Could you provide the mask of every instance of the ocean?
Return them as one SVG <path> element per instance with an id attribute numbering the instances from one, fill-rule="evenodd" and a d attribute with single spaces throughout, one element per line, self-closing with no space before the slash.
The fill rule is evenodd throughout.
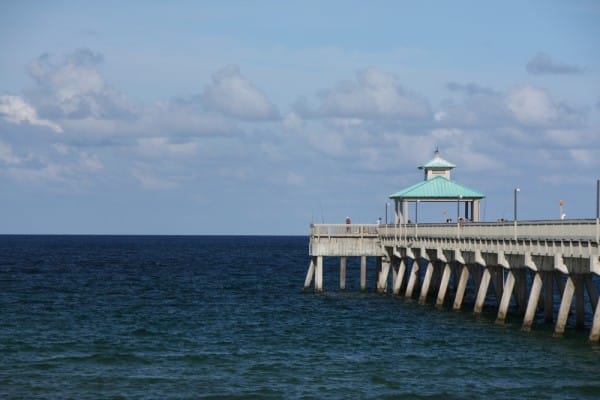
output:
<path id="1" fill-rule="evenodd" d="M 339 291 L 337 259 L 327 259 L 324 273 L 325 289 L 323 293 L 301 290 L 309 262 L 308 237 L 164 236 L 20 236 L 0 235 L 0 399 L 223 399 L 368 398 L 447 399 L 595 399 L 600 398 L 600 347 L 586 343 L 588 332 L 569 327 L 563 339 L 553 338 L 551 325 L 535 325 L 530 333 L 520 331 L 521 317 L 509 315 L 507 325 L 495 325 L 492 310 L 476 318 L 466 303 L 460 313 L 386 294 L 375 294 L 373 264 L 368 265 L 368 292 L 359 293 L 359 263 L 349 262 L 347 290 Z"/>

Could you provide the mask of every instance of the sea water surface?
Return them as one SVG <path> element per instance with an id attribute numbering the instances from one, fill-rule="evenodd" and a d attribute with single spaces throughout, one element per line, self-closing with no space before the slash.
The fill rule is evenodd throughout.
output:
<path id="1" fill-rule="evenodd" d="M 358 264 L 349 263 L 347 291 L 339 292 L 336 260 L 329 260 L 325 266 L 325 292 L 302 291 L 308 260 L 308 237 L 225 237 L 109 236 L 0 236 L 0 399 L 98 399 L 291 398 L 446 398 L 527 399 L 600 398 L 600 348 L 586 344 L 587 333 L 569 329 L 563 339 L 551 338 L 552 327 L 536 326 L 530 334 L 519 331 L 519 319 L 502 327 L 494 324 L 494 314 L 475 318 L 469 311 L 455 312 L 394 297 L 358 291 Z"/>

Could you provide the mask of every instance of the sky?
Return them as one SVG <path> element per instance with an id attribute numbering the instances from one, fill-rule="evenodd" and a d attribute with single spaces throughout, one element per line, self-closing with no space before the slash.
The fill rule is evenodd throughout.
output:
<path id="1" fill-rule="evenodd" d="M 486 195 L 481 207 L 481 218 L 490 221 L 513 218 L 513 190 L 518 187 L 519 220 L 558 219 L 560 199 L 567 218 L 595 218 L 596 182 L 600 177 L 600 6 L 598 1 L 171 1 L 4 1 L 0 3 L 0 234 L 147 234 L 306 235 L 311 223 L 343 223 L 347 215 L 356 223 L 374 223 L 380 216 L 384 221 L 389 195 L 424 179 L 417 167 L 432 159 L 437 146 L 442 157 L 457 165 L 451 178 Z M 423 204 L 418 219 L 436 223 L 457 212 L 453 204 Z"/>

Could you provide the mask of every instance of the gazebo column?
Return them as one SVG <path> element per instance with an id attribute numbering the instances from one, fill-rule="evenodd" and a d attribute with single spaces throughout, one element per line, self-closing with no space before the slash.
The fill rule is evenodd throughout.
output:
<path id="1" fill-rule="evenodd" d="M 479 222 L 480 220 L 480 201 L 479 199 L 477 200 L 473 200 L 472 205 L 472 218 L 473 222 Z"/>

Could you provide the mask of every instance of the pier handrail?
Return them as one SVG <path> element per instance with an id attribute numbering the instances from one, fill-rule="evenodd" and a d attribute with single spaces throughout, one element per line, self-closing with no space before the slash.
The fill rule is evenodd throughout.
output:
<path id="1" fill-rule="evenodd" d="M 377 237 L 379 234 L 378 229 L 381 225 L 373 224 L 311 224 L 311 236 L 318 237 Z"/>
<path id="2" fill-rule="evenodd" d="M 596 219 L 573 219 L 569 220 L 542 220 L 520 221 L 484 222 L 442 223 L 396 224 L 381 225 L 373 224 L 311 224 L 311 235 L 318 237 L 379 237 L 383 239 L 392 239 L 423 238 L 427 237 L 436 238 L 488 239 L 511 240 L 546 240 L 569 241 L 573 240 L 586 241 L 598 243 L 598 238 L 600 230 L 600 221 Z"/>

